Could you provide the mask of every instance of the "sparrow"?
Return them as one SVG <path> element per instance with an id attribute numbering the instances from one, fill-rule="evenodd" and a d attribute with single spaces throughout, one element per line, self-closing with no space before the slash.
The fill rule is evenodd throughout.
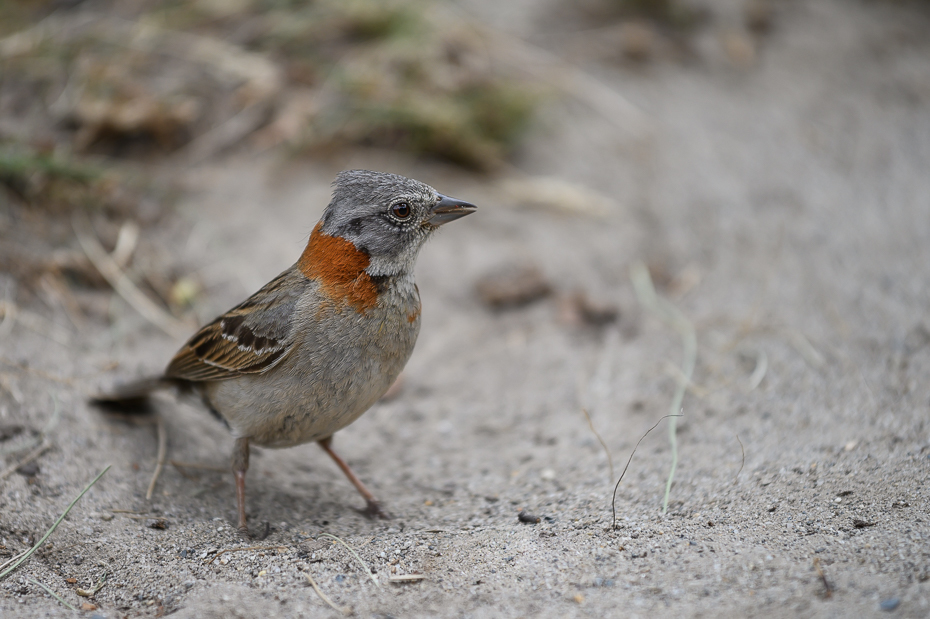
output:
<path id="1" fill-rule="evenodd" d="M 332 197 L 298 261 L 246 300 L 198 330 L 172 358 L 162 376 L 139 380 L 92 399 L 99 407 L 118 408 L 144 404 L 152 391 L 173 386 L 199 395 L 208 409 L 226 422 L 235 440 L 231 462 L 236 486 L 239 532 L 248 537 L 245 490 L 250 444 L 279 449 L 317 441 L 364 498 L 368 517 L 389 518 L 382 506 L 331 445 L 334 433 L 352 423 L 381 398 L 399 375 L 413 351 L 420 327 L 421 302 L 413 270 L 420 248 L 440 226 L 476 211 L 475 205 L 443 195 L 424 183 L 394 174 L 362 170 L 341 171 L 333 183 Z"/>

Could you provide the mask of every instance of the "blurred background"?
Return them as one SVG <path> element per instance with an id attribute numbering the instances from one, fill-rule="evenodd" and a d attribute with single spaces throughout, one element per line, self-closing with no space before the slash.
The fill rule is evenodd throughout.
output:
<path id="1" fill-rule="evenodd" d="M 232 532 L 210 521 L 233 519 L 226 431 L 193 405 L 164 405 L 170 458 L 208 468 L 166 468 L 153 503 L 143 499 L 157 453 L 152 428 L 113 426 L 83 404 L 86 395 L 115 382 L 159 371 L 192 330 L 255 291 L 296 259 L 329 197 L 331 179 L 343 168 L 367 168 L 402 173 L 480 206 L 478 213 L 445 229 L 424 250 L 416 270 L 424 305 L 421 338 L 396 392 L 336 438 L 341 451 L 400 521 L 369 524 L 352 511 L 354 492 L 315 450 L 257 451 L 249 474 L 259 476 L 249 518 L 271 522 L 274 542 L 297 547 L 324 529 L 347 537 L 378 569 L 426 572 L 429 580 L 394 597 L 365 589 L 333 549 L 317 567 L 322 587 L 362 610 L 454 614 L 449 595 L 474 616 L 546 614 L 606 616 L 620 599 L 645 613 L 684 603 L 680 617 L 706 612 L 867 615 L 883 609 L 924 617 L 929 603 L 925 480 L 930 473 L 930 4 L 922 0 L 392 0 L 48 0 L 0 0 L 0 447 L 7 466 L 0 542 L 9 546 L 61 511 L 55 497 L 111 461 L 117 465 L 85 501 L 82 529 L 61 528 L 62 542 L 80 546 L 87 530 L 114 540 L 113 549 L 82 547 L 82 555 L 119 566 L 120 548 L 184 570 L 156 582 L 115 567 L 128 588 L 103 588 L 99 598 L 106 608 L 221 609 L 228 593 L 262 616 L 269 612 L 253 589 L 314 605 L 287 570 L 258 581 L 259 565 L 213 572 L 185 554 L 231 544 Z M 612 486 L 638 438 L 678 404 L 684 414 L 671 437 L 664 425 L 645 439 L 617 495 L 621 529 L 609 529 Z M 105 511 L 119 508 L 162 517 L 190 540 L 165 551 L 164 535 Z M 64 549 L 35 574 L 47 580 L 83 573 Z M 47 603 L 37 589 L 5 583 L 3 604 Z M 44 437 L 50 446 L 31 469 L 17 466 L 24 449 Z M 523 507 L 545 517 L 537 526 L 516 521 Z"/>

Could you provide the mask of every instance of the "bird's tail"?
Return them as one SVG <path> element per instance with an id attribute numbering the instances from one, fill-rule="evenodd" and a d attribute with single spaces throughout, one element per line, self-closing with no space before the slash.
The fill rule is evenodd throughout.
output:
<path id="1" fill-rule="evenodd" d="M 152 412 L 150 397 L 154 392 L 173 386 L 174 381 L 160 376 L 143 378 L 116 386 L 111 391 L 93 396 L 88 401 L 93 405 L 110 412 L 125 413 L 148 413 Z"/>

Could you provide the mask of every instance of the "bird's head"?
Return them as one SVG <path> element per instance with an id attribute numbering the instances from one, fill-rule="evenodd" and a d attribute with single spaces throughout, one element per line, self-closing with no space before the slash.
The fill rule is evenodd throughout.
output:
<path id="1" fill-rule="evenodd" d="M 333 197 L 322 217 L 319 230 L 322 234 L 351 242 L 357 250 L 369 256 L 369 264 L 366 270 L 370 275 L 389 276 L 411 271 L 419 251 L 425 241 L 439 226 L 474 212 L 477 208 L 472 204 L 445 196 L 426 184 L 400 175 L 363 170 L 342 171 L 335 179 Z"/>

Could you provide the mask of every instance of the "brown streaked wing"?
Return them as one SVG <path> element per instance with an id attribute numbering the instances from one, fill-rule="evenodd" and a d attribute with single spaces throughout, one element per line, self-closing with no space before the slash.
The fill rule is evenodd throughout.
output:
<path id="1" fill-rule="evenodd" d="M 271 368 L 289 352 L 293 343 L 290 333 L 293 313 L 299 298 L 310 282 L 293 267 L 280 275 L 245 301 L 201 329 L 179 350 L 165 371 L 165 377 L 197 381 L 227 380 L 243 374 L 260 373 Z"/>

